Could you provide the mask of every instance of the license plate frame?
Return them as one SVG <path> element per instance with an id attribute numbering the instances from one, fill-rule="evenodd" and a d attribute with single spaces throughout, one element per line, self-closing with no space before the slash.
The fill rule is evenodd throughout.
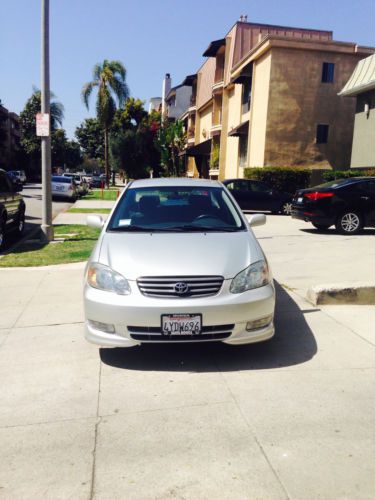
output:
<path id="1" fill-rule="evenodd" d="M 197 336 L 202 334 L 202 313 L 181 313 L 177 314 L 161 314 L 161 334 L 165 336 L 172 336 L 187 335 L 192 337 Z M 171 325 L 166 325 L 168 321 Z"/>

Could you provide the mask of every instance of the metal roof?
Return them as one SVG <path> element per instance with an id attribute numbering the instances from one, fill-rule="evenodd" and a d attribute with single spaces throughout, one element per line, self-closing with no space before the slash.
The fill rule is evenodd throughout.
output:
<path id="1" fill-rule="evenodd" d="M 350 78 L 342 90 L 339 94 L 341 96 L 355 96 L 361 93 L 365 92 L 369 90 L 375 89 L 375 54 L 359 61 L 355 69 Z"/>

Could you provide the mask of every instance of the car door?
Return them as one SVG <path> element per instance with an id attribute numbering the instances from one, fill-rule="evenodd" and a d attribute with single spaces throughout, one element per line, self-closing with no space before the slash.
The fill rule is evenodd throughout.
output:
<path id="1" fill-rule="evenodd" d="M 18 203 L 15 194 L 13 190 L 12 183 L 4 173 L 0 172 L 0 199 L 4 207 L 7 214 L 7 225 L 12 223 L 16 217 L 18 208 Z"/>
<path id="2" fill-rule="evenodd" d="M 375 226 L 375 180 L 367 180 L 362 182 L 357 185 L 360 191 L 360 195 L 362 212 L 365 217 L 365 223 L 370 225 Z"/>
<path id="3" fill-rule="evenodd" d="M 273 196 L 273 192 L 271 188 L 267 185 L 262 182 L 258 181 L 248 181 L 251 182 L 252 198 L 253 202 L 254 210 L 267 211 L 275 211 L 279 209 L 277 199 Z"/>
<path id="4" fill-rule="evenodd" d="M 246 210 L 247 208 L 247 187 L 241 179 L 237 179 L 225 184 L 227 185 L 226 186 L 230 191 L 242 210 Z"/>

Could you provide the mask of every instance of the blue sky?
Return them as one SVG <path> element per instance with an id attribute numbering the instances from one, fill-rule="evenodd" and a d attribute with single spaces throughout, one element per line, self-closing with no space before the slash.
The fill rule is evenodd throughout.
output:
<path id="1" fill-rule="evenodd" d="M 161 94 L 162 80 L 166 72 L 171 73 L 173 84 L 178 84 L 187 74 L 194 73 L 203 61 L 202 54 L 210 41 L 223 37 L 241 14 L 248 14 L 248 21 L 309 28 L 333 30 L 335 40 L 352 41 L 362 45 L 375 46 L 375 0 L 268 0 L 264 2 L 244 0 L 191 0 L 187 2 L 175 0 L 51 0 L 51 88 L 65 107 L 64 127 L 70 137 L 74 137 L 74 130 L 85 117 L 93 116 L 95 111 L 94 98 L 88 113 L 81 102 L 80 93 L 83 84 L 91 78 L 92 66 L 104 59 L 117 59 L 123 62 L 127 69 L 127 80 L 132 96 L 145 100 Z M 40 0 L 1 0 L 0 61 L 0 98 L 4 106 L 13 111 L 20 112 L 31 93 L 33 85 L 40 87 Z"/>

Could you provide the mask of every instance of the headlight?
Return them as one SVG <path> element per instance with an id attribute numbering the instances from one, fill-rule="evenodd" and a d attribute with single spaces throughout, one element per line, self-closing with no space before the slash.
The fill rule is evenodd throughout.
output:
<path id="1" fill-rule="evenodd" d="M 267 263 L 263 259 L 252 264 L 248 267 L 235 276 L 235 277 L 232 281 L 230 288 L 230 293 L 241 293 L 247 290 L 258 288 L 268 284 L 270 279 L 269 276 L 269 271 Z"/>
<path id="2" fill-rule="evenodd" d="M 91 286 L 98 289 L 105 291 L 113 292 L 122 295 L 127 295 L 131 293 L 130 286 L 127 279 L 107 266 L 97 263 L 91 263 L 88 268 L 87 275 L 87 283 Z"/>

